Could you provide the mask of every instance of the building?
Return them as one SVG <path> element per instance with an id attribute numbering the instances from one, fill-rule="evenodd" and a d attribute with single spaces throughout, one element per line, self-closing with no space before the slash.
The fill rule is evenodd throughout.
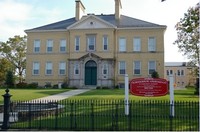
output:
<path id="1" fill-rule="evenodd" d="M 121 0 L 115 0 L 115 13 L 106 15 L 104 14 L 97 15 L 93 14 L 89 14 L 85 15 L 85 8 L 83 4 L 80 0 L 76 0 L 75 13 L 75 17 L 43 26 L 31 29 L 25 31 L 28 37 L 27 55 L 26 80 L 27 83 L 37 83 L 41 86 L 48 84 L 54 85 L 57 84 L 59 85 L 65 82 L 72 86 L 81 88 L 90 86 L 94 87 L 99 86 L 112 87 L 117 85 L 123 88 L 124 82 L 124 74 L 128 74 L 129 78 L 148 77 L 153 71 L 157 71 L 161 77 L 164 77 L 164 33 L 166 29 L 166 25 L 160 25 L 133 18 L 120 14 L 122 7 Z"/>
<path id="2" fill-rule="evenodd" d="M 195 86 L 196 81 L 196 77 L 194 72 L 196 67 L 197 66 L 189 65 L 189 63 L 185 62 L 165 62 L 165 79 L 169 79 L 169 75 L 173 75 L 174 79 L 174 84 L 175 88 L 183 88 L 187 86 Z"/>

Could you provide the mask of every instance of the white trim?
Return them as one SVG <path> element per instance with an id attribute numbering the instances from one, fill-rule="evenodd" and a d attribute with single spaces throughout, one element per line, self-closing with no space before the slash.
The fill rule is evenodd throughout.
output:
<path id="1" fill-rule="evenodd" d="M 93 18 L 91 19 L 96 19 L 96 20 L 101 22 L 105 24 L 111 28 L 118 28 L 116 26 L 104 20 L 99 18 L 94 15 L 90 14 L 92 15 L 83 16 L 81 19 L 81 20 L 78 21 L 71 25 L 67 27 L 68 30 L 72 29 L 78 25 L 79 24 L 87 20 L 88 19 Z"/>

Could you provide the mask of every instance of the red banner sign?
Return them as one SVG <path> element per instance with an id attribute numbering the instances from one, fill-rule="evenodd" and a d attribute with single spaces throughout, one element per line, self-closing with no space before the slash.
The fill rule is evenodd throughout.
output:
<path id="1" fill-rule="evenodd" d="M 135 78 L 137 79 L 132 79 L 130 83 L 130 93 L 137 96 L 154 96 L 152 97 L 159 96 L 163 96 L 167 94 L 168 92 L 168 81 L 164 79 L 158 78 Z"/>

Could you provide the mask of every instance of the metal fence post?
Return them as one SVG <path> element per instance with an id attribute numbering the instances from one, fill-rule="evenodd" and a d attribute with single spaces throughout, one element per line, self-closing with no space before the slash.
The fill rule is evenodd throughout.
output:
<path id="1" fill-rule="evenodd" d="M 72 131 L 73 128 L 73 103 L 70 103 L 71 108 L 70 111 L 70 127 Z"/>
<path id="2" fill-rule="evenodd" d="M 91 129 L 94 130 L 94 103 L 92 101 L 91 106 Z"/>
<path id="3" fill-rule="evenodd" d="M 116 130 L 118 130 L 118 104 L 116 104 L 116 109 L 115 113 L 116 111 L 115 116 L 116 126 Z"/>
<path id="4" fill-rule="evenodd" d="M 7 92 L 3 95 L 2 95 L 4 98 L 4 110 L 3 121 L 2 130 L 6 130 L 9 129 L 10 124 L 9 121 L 10 106 L 10 97 L 13 96 L 9 94 L 9 89 L 8 88 L 4 91 Z"/>

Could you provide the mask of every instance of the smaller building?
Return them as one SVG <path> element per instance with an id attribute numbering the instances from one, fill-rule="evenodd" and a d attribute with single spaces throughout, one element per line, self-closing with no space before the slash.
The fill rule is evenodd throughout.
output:
<path id="1" fill-rule="evenodd" d="M 187 86 L 194 86 L 196 82 L 195 70 L 196 66 L 192 65 L 188 64 L 190 63 L 184 62 L 165 62 L 165 79 L 167 79 L 168 81 L 169 75 L 173 75 L 174 77 L 174 84 L 175 88 L 183 88 Z"/>

